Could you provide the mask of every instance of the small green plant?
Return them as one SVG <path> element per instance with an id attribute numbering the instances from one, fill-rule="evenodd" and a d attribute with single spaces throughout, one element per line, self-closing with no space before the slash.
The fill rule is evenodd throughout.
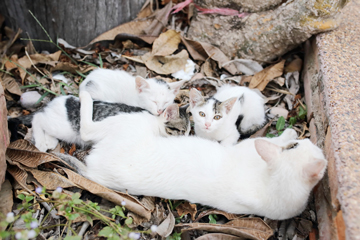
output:
<path id="1" fill-rule="evenodd" d="M 165 239 L 168 240 L 181 240 L 181 232 L 179 233 L 175 233 L 177 232 L 174 233 Z"/>
<path id="2" fill-rule="evenodd" d="M 16 215 L 12 212 L 8 213 L 5 220 L 1 221 L 0 225 L 4 230 L 0 232 L 0 237 L 3 238 L 8 238 L 7 237 L 26 240 L 26 239 L 35 238 L 41 230 L 48 228 L 57 226 L 66 227 L 71 231 L 73 236 L 66 236 L 65 240 L 76 240 L 81 239 L 71 227 L 72 222 L 79 217 L 84 216 L 93 225 L 93 219 L 99 220 L 106 225 L 99 233 L 99 235 L 113 240 L 122 239 L 130 239 L 128 238 L 138 239 L 141 233 L 148 234 L 153 231 L 156 231 L 156 226 L 152 226 L 150 230 L 144 231 L 134 232 L 127 226 L 133 222 L 132 218 L 128 217 L 124 214 L 126 204 L 124 200 L 121 207 L 116 205 L 113 209 L 105 210 L 100 208 L 97 203 L 80 199 L 80 193 L 75 193 L 70 197 L 66 194 L 62 193 L 62 188 L 58 188 L 51 194 L 46 192 L 46 188 L 38 187 L 32 195 L 20 194 L 16 197 L 22 201 L 18 208 L 20 212 Z M 34 206 L 42 201 L 53 204 L 54 206 L 51 210 L 58 208 L 67 219 L 67 223 L 46 227 L 42 226 L 49 215 L 51 211 L 45 216 L 41 223 L 32 217 L 35 211 Z M 26 229 L 19 231 L 15 231 L 13 228 L 13 223 L 20 218 L 25 222 Z M 114 219 L 118 216 L 125 221 L 125 225 L 116 224 Z M 38 195 L 44 195 L 48 200 L 45 201 L 38 197 Z M 107 217 L 102 213 L 108 213 L 112 214 L 112 218 Z"/>
<path id="3" fill-rule="evenodd" d="M 214 224 L 216 224 L 217 223 L 216 218 L 217 220 L 217 215 L 215 214 L 211 214 L 207 217 L 209 217 L 209 223 Z"/>

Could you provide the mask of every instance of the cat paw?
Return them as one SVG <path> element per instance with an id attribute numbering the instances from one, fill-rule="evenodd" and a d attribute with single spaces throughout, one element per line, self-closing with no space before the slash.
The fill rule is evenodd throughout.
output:
<path id="1" fill-rule="evenodd" d="M 46 141 L 47 149 L 55 149 L 59 141 L 57 141 L 59 140 L 51 136 L 47 135 L 45 137 Z"/>
<path id="2" fill-rule="evenodd" d="M 37 143 L 36 141 L 35 146 L 38 150 L 42 152 L 46 152 L 48 148 L 46 144 L 47 143 Z"/>
<path id="3" fill-rule="evenodd" d="M 297 139 L 298 136 L 297 135 L 296 131 L 293 129 L 287 128 L 281 135 L 280 137 L 286 141 L 290 140 L 294 140 Z"/>
<path id="4" fill-rule="evenodd" d="M 79 98 L 80 102 L 85 101 L 92 101 L 92 99 L 90 93 L 86 91 L 81 91 L 79 94 Z"/>

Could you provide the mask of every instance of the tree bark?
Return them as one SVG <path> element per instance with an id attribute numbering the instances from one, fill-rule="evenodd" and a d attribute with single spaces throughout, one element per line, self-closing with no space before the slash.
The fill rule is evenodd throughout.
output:
<path id="1" fill-rule="evenodd" d="M 6 149 L 9 143 L 9 136 L 8 132 L 7 115 L 6 102 L 3 88 L 1 83 L 0 85 L 0 189 L 1 191 L 1 186 L 5 179 L 6 168 L 7 168 L 5 155 Z"/>
<path id="2" fill-rule="evenodd" d="M 82 46 L 86 45 L 93 39 L 102 33 L 119 25 L 134 19 L 146 0 L 88 0 L 84 1 L 62 0 L 0 0 L 0 14 L 4 15 L 8 24 L 15 29 L 20 27 L 23 31 L 22 36 L 26 38 L 49 40 L 47 36 L 41 27 L 31 15 L 28 10 L 32 12 L 49 34 L 55 42 L 57 37 L 62 38 L 72 45 L 77 46 Z M 46 49 L 55 50 L 54 46 L 41 42 L 34 42 L 35 47 L 39 50 Z"/>
<path id="3" fill-rule="evenodd" d="M 262 61 L 268 61 L 280 56 L 297 46 L 309 38 L 314 34 L 334 29 L 340 24 L 341 10 L 346 4 L 348 0 L 293 0 L 285 3 L 273 10 L 250 14 L 246 19 L 242 19 L 236 16 L 198 15 L 192 20 L 188 33 L 188 37 L 194 40 L 210 43 L 218 47 L 230 58 L 241 58 L 252 59 Z"/>

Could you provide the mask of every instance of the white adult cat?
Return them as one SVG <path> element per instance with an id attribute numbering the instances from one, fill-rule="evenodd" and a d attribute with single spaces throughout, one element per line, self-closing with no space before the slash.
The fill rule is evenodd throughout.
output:
<path id="1" fill-rule="evenodd" d="M 224 146 L 212 141 L 197 137 L 172 137 L 166 138 L 155 136 L 151 125 L 139 125 L 130 120 L 124 115 L 119 115 L 100 122 L 92 122 L 91 117 L 92 102 L 89 95 L 81 95 L 81 137 L 96 142 L 90 154 L 85 158 L 86 166 L 74 158 L 67 159 L 84 176 L 107 187 L 137 195 L 155 196 L 170 199 L 185 199 L 195 203 L 199 203 L 237 214 L 255 214 L 274 219 L 286 219 L 297 215 L 304 210 L 311 190 L 323 176 L 327 163 L 320 149 L 307 140 L 296 140 L 296 132 L 288 128 L 280 137 L 269 139 L 263 138 L 246 140 L 234 146 Z"/>
<path id="2" fill-rule="evenodd" d="M 224 145 L 231 145 L 236 143 L 240 136 L 240 132 L 242 134 L 248 135 L 254 132 L 265 124 L 266 120 L 265 116 L 264 101 L 261 96 L 254 91 L 246 87 L 228 85 L 224 85 L 218 89 L 216 94 L 212 97 L 206 100 L 204 98 L 198 90 L 194 89 L 190 89 L 190 110 L 192 114 L 195 125 L 195 132 L 197 136 L 221 142 Z"/>
<path id="3" fill-rule="evenodd" d="M 33 139 L 37 148 L 41 151 L 45 151 L 48 149 L 54 149 L 57 145 L 59 140 L 76 144 L 82 146 L 91 144 L 91 141 L 83 141 L 80 136 L 80 103 L 78 98 L 73 96 L 61 96 L 54 99 L 43 108 L 33 115 L 32 123 Z M 139 124 L 148 124 L 153 121 L 153 131 L 157 134 L 165 136 L 172 135 L 187 135 L 190 130 L 189 118 L 185 108 L 180 108 L 175 104 L 170 104 L 160 116 L 155 116 L 146 110 L 139 107 L 129 106 L 125 104 L 95 101 L 94 104 L 94 111 L 91 117 L 96 121 L 102 121 L 107 118 L 120 114 L 125 114 L 129 115 L 129 119 L 135 119 L 139 118 Z"/>
<path id="4" fill-rule="evenodd" d="M 148 110 L 155 115 L 159 115 L 171 104 L 172 104 L 176 95 L 185 81 L 181 81 L 170 83 L 168 83 L 163 80 L 154 78 L 144 79 L 140 76 L 134 77 L 125 71 L 121 70 L 100 69 L 93 70 L 80 85 L 80 92 L 85 91 L 89 92 L 93 99 L 96 100 L 111 102 L 118 102 L 133 106 L 138 106 Z"/>

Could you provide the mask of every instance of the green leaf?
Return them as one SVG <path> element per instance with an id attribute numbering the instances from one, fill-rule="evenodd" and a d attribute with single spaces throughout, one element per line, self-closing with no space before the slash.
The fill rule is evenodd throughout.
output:
<path id="1" fill-rule="evenodd" d="M 75 214 L 69 214 L 69 220 L 72 220 L 70 221 L 74 220 L 80 216 L 81 215 L 77 213 Z"/>
<path id="2" fill-rule="evenodd" d="M 80 199 L 74 199 L 72 202 L 75 204 L 81 204 L 82 202 L 82 200 Z"/>
<path id="3" fill-rule="evenodd" d="M 89 222 L 92 227 L 93 225 L 93 220 L 90 216 L 86 216 L 87 221 Z"/>
<path id="4" fill-rule="evenodd" d="M 289 122 L 290 125 L 292 125 L 296 124 L 297 120 L 297 118 L 295 117 L 290 117 Z"/>
<path id="5" fill-rule="evenodd" d="M 22 89 L 34 87 L 38 87 L 41 85 L 39 84 L 34 84 L 30 85 L 20 86 L 20 89 Z"/>
<path id="6" fill-rule="evenodd" d="M 285 126 L 285 119 L 282 115 L 278 120 L 276 125 L 276 129 L 279 131 L 283 130 Z"/>
<path id="7" fill-rule="evenodd" d="M 278 133 L 278 137 L 279 136 L 285 131 L 279 131 Z"/>
<path id="8" fill-rule="evenodd" d="M 298 113 L 299 118 L 303 120 L 304 119 L 305 119 L 307 112 L 306 108 L 305 110 L 300 104 L 299 109 L 299 115 Z"/>
<path id="9" fill-rule="evenodd" d="M 82 73 L 76 70 L 77 73 L 84 78 L 87 78 L 85 77 L 87 76 Z"/>
<path id="10" fill-rule="evenodd" d="M 79 61 L 85 63 L 88 65 L 98 68 L 99 66 L 96 65 L 92 63 L 85 61 Z M 100 54 L 99 53 L 99 55 L 100 55 Z M 102 67 L 101 66 L 101 68 L 102 68 Z"/>
<path id="11" fill-rule="evenodd" d="M 213 214 L 211 214 L 207 217 L 209 217 L 209 223 L 214 224 L 216 224 L 216 220 Z"/>
<path id="12" fill-rule="evenodd" d="M 275 137 L 275 135 L 270 133 L 267 133 L 266 136 L 267 138 L 271 138 Z"/>
<path id="13" fill-rule="evenodd" d="M 80 240 L 83 238 L 80 236 L 67 236 L 63 239 L 66 240 Z"/>
<path id="14" fill-rule="evenodd" d="M 181 240 L 181 232 L 179 233 L 174 233 L 170 236 L 165 239 L 169 240 Z"/>
<path id="15" fill-rule="evenodd" d="M 30 195 L 26 195 L 28 196 L 25 196 L 25 201 L 28 202 L 34 199 L 34 197 Z"/>
<path id="16" fill-rule="evenodd" d="M 76 192 L 78 193 L 74 193 L 72 196 L 72 200 L 79 199 L 80 197 L 80 193 Z"/>
<path id="17" fill-rule="evenodd" d="M 25 195 L 24 194 L 20 194 L 16 197 L 20 199 L 20 200 L 24 200 L 25 199 Z"/>
<path id="18" fill-rule="evenodd" d="M 104 227 L 98 234 L 98 236 L 108 237 L 112 237 L 113 236 L 115 232 L 114 231 L 111 227 L 107 226 L 108 227 Z"/>
<path id="19" fill-rule="evenodd" d="M 11 234 L 9 231 L 0 231 L 0 238 L 4 239 L 5 238 L 9 237 Z"/>
<path id="20" fill-rule="evenodd" d="M 129 225 L 133 223 L 133 219 L 130 217 L 129 217 L 125 220 L 125 224 L 129 226 Z"/>
<path id="21" fill-rule="evenodd" d="M 37 104 L 41 102 L 49 93 L 50 92 L 45 92 L 37 101 L 35 104 Z"/>

